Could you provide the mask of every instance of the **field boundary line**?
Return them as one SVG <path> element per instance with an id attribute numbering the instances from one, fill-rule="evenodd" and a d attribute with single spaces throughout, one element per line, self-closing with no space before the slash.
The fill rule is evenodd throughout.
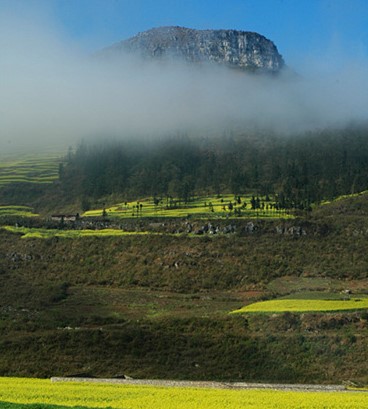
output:
<path id="1" fill-rule="evenodd" d="M 260 389 L 292 391 L 309 392 L 366 392 L 348 389 L 343 385 L 324 385 L 302 384 L 281 384 L 259 383 L 235 382 L 198 381 L 187 381 L 165 380 L 131 379 L 105 378 L 68 377 L 51 377 L 51 382 L 79 382 L 94 383 L 117 384 L 135 386 L 175 387 L 182 388 L 199 388 L 222 389 Z"/>

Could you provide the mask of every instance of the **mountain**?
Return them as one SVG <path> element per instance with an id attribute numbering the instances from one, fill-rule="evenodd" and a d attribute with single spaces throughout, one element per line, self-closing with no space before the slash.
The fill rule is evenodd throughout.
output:
<path id="1" fill-rule="evenodd" d="M 277 73 L 284 65 L 284 61 L 273 42 L 261 35 L 253 32 L 230 30 L 198 30 L 174 26 L 169 26 L 150 29 L 135 36 L 106 48 L 101 52 L 105 55 L 117 56 L 125 52 L 131 53 L 145 58 L 164 59 L 171 59 L 178 58 L 191 63 L 214 63 L 244 70 Z"/>

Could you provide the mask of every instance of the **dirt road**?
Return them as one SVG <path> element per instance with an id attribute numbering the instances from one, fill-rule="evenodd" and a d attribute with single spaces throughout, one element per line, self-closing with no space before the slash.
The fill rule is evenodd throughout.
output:
<path id="1" fill-rule="evenodd" d="M 169 387 L 192 388 L 234 389 L 265 389 L 291 391 L 312 392 L 358 392 L 353 390 L 348 389 L 343 385 L 322 385 L 300 384 L 277 384 L 257 383 L 235 382 L 222 382 L 200 381 L 185 381 L 163 380 L 149 380 L 127 379 L 114 379 L 92 378 L 68 377 L 52 377 L 50 382 L 79 382 L 102 383 L 117 384 L 143 386 Z"/>

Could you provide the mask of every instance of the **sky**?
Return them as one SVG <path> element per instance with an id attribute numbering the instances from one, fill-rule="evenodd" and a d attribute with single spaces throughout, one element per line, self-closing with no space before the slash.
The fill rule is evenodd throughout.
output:
<path id="1" fill-rule="evenodd" d="M 5 11 L 15 14 L 30 12 L 47 17 L 59 29 L 61 33 L 87 52 L 91 52 L 132 36 L 142 31 L 158 26 L 175 25 L 199 29 L 234 29 L 258 32 L 274 42 L 287 63 L 295 68 L 301 67 L 304 59 L 317 55 L 323 57 L 336 58 L 343 53 L 357 58 L 366 57 L 368 53 L 368 0 L 363 0 L 0 0 L 0 14 Z"/>
<path id="2" fill-rule="evenodd" d="M 210 128 L 220 130 L 235 124 L 289 133 L 343 125 L 356 121 L 368 121 L 368 0 L 128 0 L 0 0 L 0 150 L 22 145 L 72 144 L 81 139 L 99 135 L 161 135 L 189 129 L 202 133 Z M 231 71 L 214 67 L 191 68 L 175 65 L 159 65 L 126 58 L 122 64 L 115 65 L 91 58 L 94 52 L 153 27 L 173 25 L 199 29 L 233 29 L 258 32 L 273 41 L 291 71 L 277 80 L 249 75 L 240 76 Z"/>

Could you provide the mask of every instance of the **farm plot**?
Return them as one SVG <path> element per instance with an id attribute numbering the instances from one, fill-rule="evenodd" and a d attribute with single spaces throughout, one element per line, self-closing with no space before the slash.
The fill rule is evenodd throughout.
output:
<path id="1" fill-rule="evenodd" d="M 233 311 L 232 313 L 271 313 L 294 312 L 325 312 L 344 311 L 368 309 L 368 298 L 359 298 L 343 299 L 338 299 L 280 299 L 257 302 L 246 306 L 238 310 Z"/>
<path id="2" fill-rule="evenodd" d="M 32 208 L 27 206 L 0 206 L 0 217 L 7 216 L 28 217 L 34 217 L 39 215 L 35 213 L 34 213 Z"/>
<path id="3" fill-rule="evenodd" d="M 17 227 L 9 226 L 3 226 L 2 228 L 12 233 L 20 234 L 24 238 L 39 238 L 43 239 L 55 237 L 66 238 L 74 238 L 85 237 L 98 236 L 102 237 L 113 236 L 141 235 L 145 235 L 148 234 L 153 235 L 157 235 L 161 233 L 147 232 L 130 232 L 117 229 L 86 230 L 60 230 L 56 229 L 36 228 Z"/>
<path id="4" fill-rule="evenodd" d="M 0 187 L 12 183 L 30 183 L 43 184 L 51 183 L 58 178 L 58 170 L 61 159 L 59 154 L 49 153 L 40 154 L 24 154 L 19 157 L 11 156 L 0 157 Z"/>
<path id="5" fill-rule="evenodd" d="M 368 404 L 368 395 L 364 393 L 348 392 L 293 392 L 269 390 L 241 390 L 185 388 L 174 387 L 132 386 L 125 385 L 80 383 L 52 383 L 48 380 L 9 378 L 0 378 L 0 408 L 15 409 L 53 408 L 54 404 L 60 407 L 104 408 L 135 409 L 204 409 L 208 408 L 235 409 L 259 408 L 268 409 L 290 408 L 309 409 L 341 409 L 345 408 L 366 409 Z"/>
<path id="6" fill-rule="evenodd" d="M 201 196 L 193 199 L 186 203 L 177 199 L 170 198 L 158 199 L 145 199 L 129 202 L 125 202 L 103 209 L 90 210 L 84 213 L 83 216 L 100 216 L 103 214 L 109 217 L 125 218 L 138 217 L 185 217 L 192 216 L 210 218 L 232 217 L 283 218 L 292 217 L 284 212 L 284 210 L 276 209 L 274 201 L 262 197 L 257 200 L 251 195 L 244 196 L 224 195 L 219 196 Z"/>

